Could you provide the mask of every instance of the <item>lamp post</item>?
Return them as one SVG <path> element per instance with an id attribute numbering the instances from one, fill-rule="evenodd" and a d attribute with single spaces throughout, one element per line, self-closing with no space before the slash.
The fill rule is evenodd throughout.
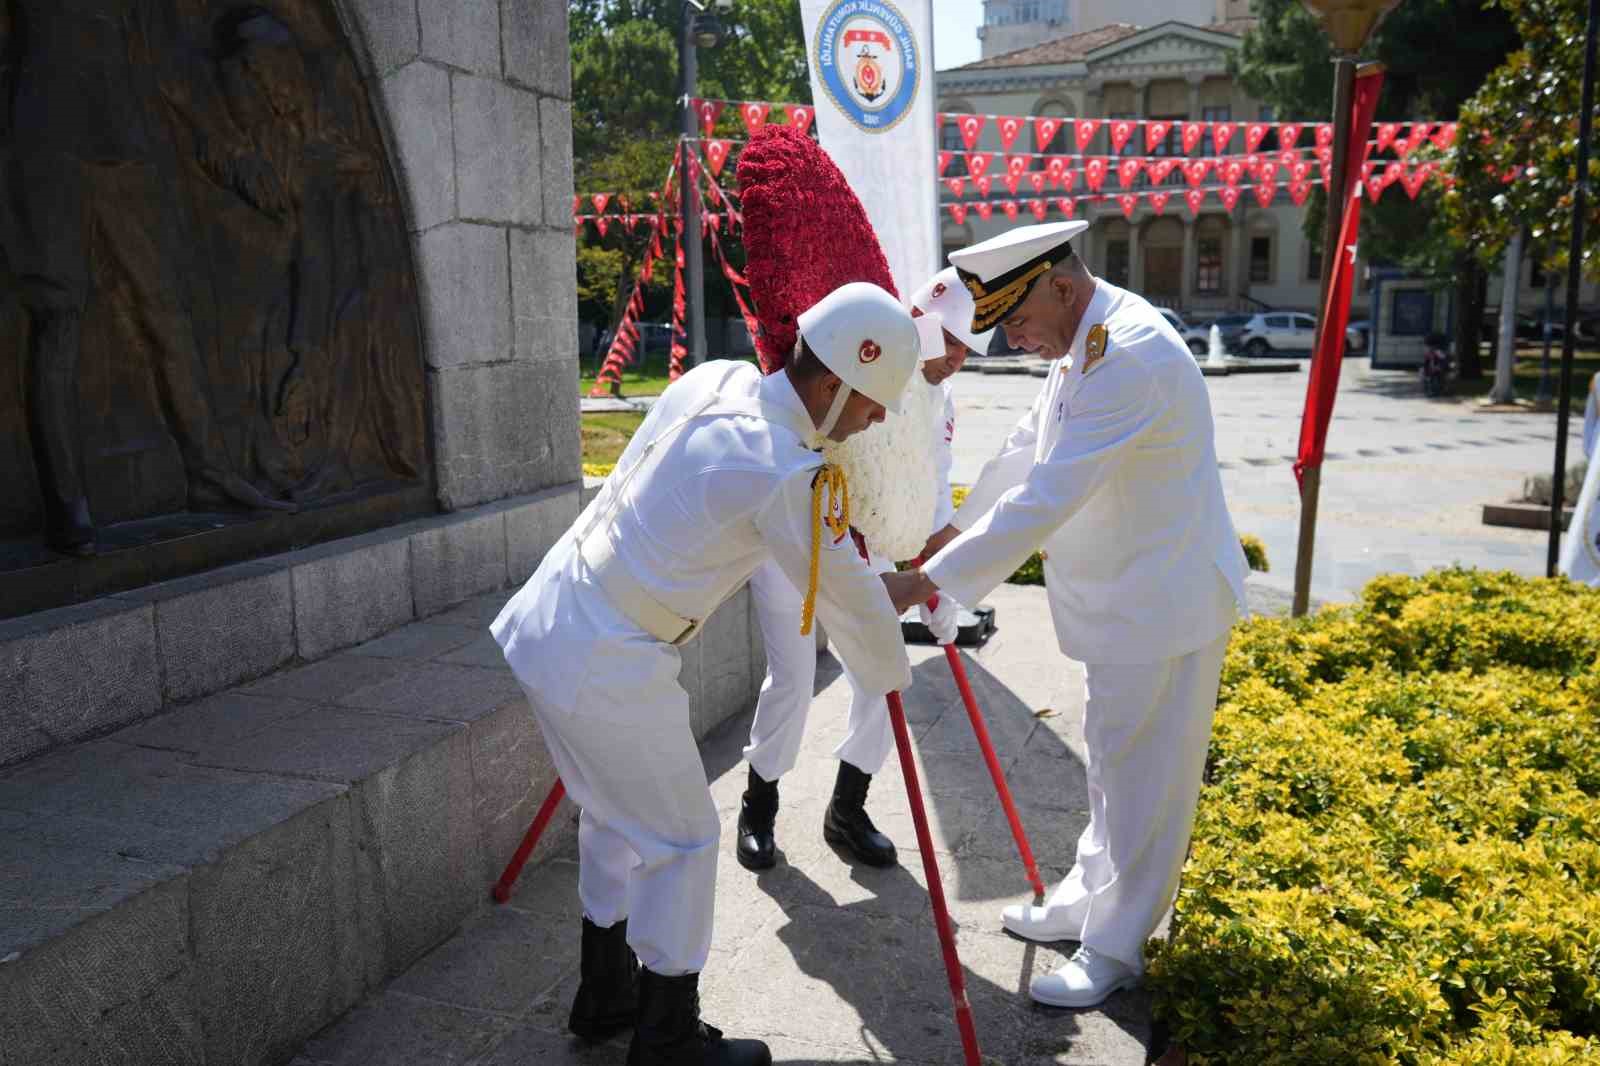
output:
<path id="1" fill-rule="evenodd" d="M 1337 262 L 1340 227 L 1348 193 L 1344 186 L 1346 162 L 1350 152 L 1350 115 L 1354 94 L 1356 56 L 1381 21 L 1401 0 L 1301 0 L 1304 6 L 1316 19 L 1333 44 L 1335 65 L 1332 160 L 1326 174 L 1327 208 L 1322 250 L 1321 277 L 1318 307 L 1324 309 Z M 1302 474 L 1301 509 L 1292 613 L 1299 617 L 1308 609 L 1321 465 L 1307 467 Z M 1327 324 L 1325 313 L 1319 317 L 1317 343 L 1320 348 L 1320 332 Z"/>
<path id="2" fill-rule="evenodd" d="M 697 68 L 697 47 L 713 48 L 721 42 L 724 30 L 720 19 L 698 0 L 684 0 L 682 11 L 682 30 L 679 41 L 679 63 L 682 91 L 681 97 L 685 159 L 680 169 L 680 199 L 684 229 L 688 348 L 690 365 L 704 363 L 707 348 L 704 307 L 703 247 L 699 195 L 695 178 L 687 156 L 693 150 L 692 143 L 699 135 L 699 118 L 693 104 L 696 94 Z M 732 0 L 716 0 L 715 7 L 723 12 L 732 9 Z"/>

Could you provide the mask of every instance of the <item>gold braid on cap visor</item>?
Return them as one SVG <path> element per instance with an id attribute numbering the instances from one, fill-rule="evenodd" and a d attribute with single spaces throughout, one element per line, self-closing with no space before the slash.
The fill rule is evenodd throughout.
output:
<path id="1" fill-rule="evenodd" d="M 972 329 L 975 333 L 986 331 L 1009 314 L 1026 296 L 1033 283 L 1052 269 L 1054 263 L 1046 259 L 1039 261 L 993 291 L 987 291 L 982 281 L 975 275 L 958 269 L 959 275 L 973 296 L 975 305 Z"/>

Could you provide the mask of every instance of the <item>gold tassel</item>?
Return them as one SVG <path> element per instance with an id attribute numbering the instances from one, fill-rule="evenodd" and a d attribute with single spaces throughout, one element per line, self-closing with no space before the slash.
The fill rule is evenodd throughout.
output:
<path id="1" fill-rule="evenodd" d="M 824 525 L 835 540 L 848 534 L 850 523 L 848 483 L 843 469 L 833 464 L 824 464 L 818 471 L 812 482 L 812 520 L 813 534 L 811 548 L 808 587 L 803 605 L 800 633 L 804 636 L 811 634 L 818 584 L 821 543 Z M 824 493 L 829 497 L 826 508 L 823 503 Z"/>

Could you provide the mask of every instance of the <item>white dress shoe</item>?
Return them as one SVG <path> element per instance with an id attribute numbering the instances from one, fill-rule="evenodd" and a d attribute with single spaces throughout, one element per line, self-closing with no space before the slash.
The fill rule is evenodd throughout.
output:
<path id="1" fill-rule="evenodd" d="M 1005 929 L 1026 939 L 1044 942 L 1079 939 L 1085 917 L 1081 906 L 1063 904 L 1040 906 L 1017 904 L 1004 907 L 1002 914 L 1002 923 Z"/>
<path id="2" fill-rule="evenodd" d="M 1081 946 L 1069 960 L 1051 974 L 1033 978 L 1030 984 L 1030 995 L 1037 1002 L 1056 1007 L 1085 1008 L 1098 1005 L 1116 991 L 1133 987 L 1139 983 L 1140 975 L 1133 969 L 1117 959 L 1096 952 L 1087 946 Z"/>

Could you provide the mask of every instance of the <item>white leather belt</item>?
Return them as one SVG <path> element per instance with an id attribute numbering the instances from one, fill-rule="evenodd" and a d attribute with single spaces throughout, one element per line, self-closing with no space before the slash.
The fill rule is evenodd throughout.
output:
<path id="1" fill-rule="evenodd" d="M 584 537 L 578 546 L 580 554 L 600 587 L 617 608 L 648 634 L 668 644 L 680 645 L 692 639 L 698 631 L 699 621 L 683 617 L 661 603 L 638 583 L 615 553 L 609 537 L 602 531 Z"/>

